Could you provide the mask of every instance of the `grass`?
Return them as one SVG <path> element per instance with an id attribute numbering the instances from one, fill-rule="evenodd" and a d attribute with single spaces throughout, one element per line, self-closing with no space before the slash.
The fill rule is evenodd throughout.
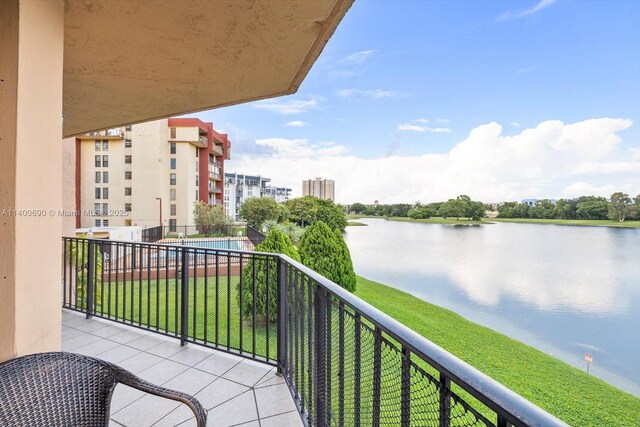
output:
<path id="1" fill-rule="evenodd" d="M 442 347 L 532 402 L 571 425 L 580 426 L 640 426 L 640 399 L 620 390 L 561 361 L 511 338 L 469 321 L 450 311 L 428 303 L 402 291 L 359 277 L 356 295 Z"/>
<path id="2" fill-rule="evenodd" d="M 369 225 L 361 222 L 353 221 L 348 221 L 347 224 L 347 226 L 366 226 Z"/>
<path id="3" fill-rule="evenodd" d="M 384 219 L 393 221 L 404 222 L 408 222 L 430 224 L 462 225 L 480 225 L 491 224 L 490 221 L 483 220 L 475 221 L 464 218 L 457 219 L 453 218 L 434 217 L 427 219 L 414 219 L 407 217 L 393 217 L 371 216 L 363 215 L 349 214 L 346 219 L 350 220 L 354 219 L 371 218 Z"/>
<path id="4" fill-rule="evenodd" d="M 586 220 L 572 219 L 568 220 L 562 219 L 543 219 L 521 218 L 493 218 L 488 221 L 503 222 L 525 223 L 540 224 L 566 225 L 589 226 L 596 226 L 619 227 L 631 228 L 640 227 L 640 221 L 626 221 L 622 222 L 609 220 Z"/>

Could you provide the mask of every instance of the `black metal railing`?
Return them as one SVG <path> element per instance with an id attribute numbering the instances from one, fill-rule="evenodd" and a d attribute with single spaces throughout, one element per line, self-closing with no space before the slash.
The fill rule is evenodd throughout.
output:
<path id="1" fill-rule="evenodd" d="M 246 235 L 247 237 L 253 244 L 255 246 L 259 245 L 266 237 L 263 233 L 256 229 L 248 225 L 246 227 Z"/>
<path id="2" fill-rule="evenodd" d="M 162 239 L 163 239 L 163 226 L 158 226 L 154 227 L 147 228 L 142 230 L 142 241 L 149 243 L 154 243 Z"/>
<path id="3" fill-rule="evenodd" d="M 231 225 L 212 227 L 201 227 L 194 225 L 178 225 L 174 226 L 164 226 L 163 228 L 165 237 L 170 238 L 206 237 L 238 237 L 238 233 L 243 234 L 244 228 Z"/>
<path id="4" fill-rule="evenodd" d="M 184 343 L 195 343 L 233 353 L 275 366 L 284 377 L 305 424 L 315 426 L 342 425 L 463 426 L 563 426 L 562 422 L 322 276 L 284 255 L 170 245 L 64 238 L 64 307 L 178 338 Z"/>

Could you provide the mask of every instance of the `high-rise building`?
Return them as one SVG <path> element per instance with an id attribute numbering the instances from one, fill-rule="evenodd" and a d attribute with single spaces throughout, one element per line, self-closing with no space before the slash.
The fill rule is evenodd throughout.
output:
<path id="1" fill-rule="evenodd" d="M 248 199 L 254 197 L 271 197 L 277 202 L 283 202 L 289 199 L 292 191 L 290 188 L 278 187 L 267 185 L 272 179 L 256 175 L 250 175 L 234 173 L 225 173 L 225 179 L 224 183 L 225 191 L 224 199 L 227 216 L 232 219 L 239 220 L 239 213 L 241 205 Z"/>
<path id="2" fill-rule="evenodd" d="M 303 196 L 313 196 L 322 199 L 330 200 L 335 202 L 334 187 L 334 180 L 328 179 L 324 179 L 320 177 L 314 178 L 316 179 L 304 180 L 302 186 L 302 192 Z"/>
<path id="3" fill-rule="evenodd" d="M 226 134 L 220 134 L 213 129 L 212 123 L 206 123 L 194 118 L 168 118 L 84 135 L 76 138 L 76 209 L 83 213 L 76 218 L 76 227 L 124 226 L 133 225 L 148 227 L 163 224 L 173 230 L 180 225 L 193 225 L 193 208 L 195 201 L 202 201 L 210 205 L 223 205 L 223 190 L 224 160 L 230 158 L 230 143 Z"/>

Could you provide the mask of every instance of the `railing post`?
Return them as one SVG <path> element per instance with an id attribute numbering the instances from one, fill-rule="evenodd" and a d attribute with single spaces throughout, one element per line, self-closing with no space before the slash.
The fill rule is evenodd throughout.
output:
<path id="1" fill-rule="evenodd" d="M 374 333 L 374 354 L 373 377 L 373 396 L 372 411 L 373 425 L 377 427 L 380 423 L 381 387 L 381 356 L 382 334 L 382 330 L 376 326 Z"/>
<path id="2" fill-rule="evenodd" d="M 450 427 L 450 393 L 451 381 L 445 374 L 441 372 L 440 375 L 440 382 L 441 386 L 440 391 L 440 412 L 439 410 L 440 418 L 439 427 Z"/>
<path id="3" fill-rule="evenodd" d="M 316 284 L 316 295 L 314 307 L 315 315 L 315 375 L 316 397 L 315 407 L 316 421 L 315 425 L 322 427 L 328 425 L 326 417 L 326 385 L 325 369 L 326 357 L 325 352 L 327 351 L 326 344 L 326 333 L 325 329 L 326 323 L 326 316 L 325 312 L 326 304 L 326 293 L 320 284 Z"/>
<path id="4" fill-rule="evenodd" d="M 89 239 L 88 244 L 87 278 L 86 313 L 86 317 L 87 319 L 91 317 L 93 312 L 94 294 L 95 291 L 94 286 L 95 258 L 95 242 Z"/>
<path id="5" fill-rule="evenodd" d="M 188 299 L 189 277 L 189 253 L 187 249 L 183 247 L 181 250 L 181 300 L 181 346 L 183 346 L 187 343 L 188 333 Z"/>
<path id="6" fill-rule="evenodd" d="M 287 264 L 278 256 L 277 278 L 278 294 L 278 306 L 277 329 L 277 373 L 281 375 L 283 374 L 283 368 L 286 362 L 286 345 L 285 341 L 286 337 L 286 304 L 287 282 Z"/>
<path id="7" fill-rule="evenodd" d="M 410 363 L 411 359 L 411 354 L 409 350 L 406 346 L 402 346 L 401 391 L 401 426 L 410 426 L 410 415 L 411 393 Z"/>

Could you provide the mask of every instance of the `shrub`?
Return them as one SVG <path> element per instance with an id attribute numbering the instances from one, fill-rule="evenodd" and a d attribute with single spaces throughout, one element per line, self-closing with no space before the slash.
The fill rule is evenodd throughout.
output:
<path id="1" fill-rule="evenodd" d="M 301 259 L 303 264 L 344 288 L 352 292 L 356 289 L 356 278 L 348 248 L 339 230 L 332 231 L 323 221 L 317 221 L 312 226 L 308 227 L 301 241 L 299 249 Z"/>
<path id="2" fill-rule="evenodd" d="M 271 257 L 267 258 L 256 255 L 250 259 L 243 270 L 241 281 L 237 286 L 238 290 L 237 302 L 245 318 L 249 318 L 253 315 L 254 293 L 255 287 L 255 299 L 256 321 L 261 322 L 267 322 L 267 293 L 268 295 L 268 321 L 277 321 L 278 311 L 278 286 L 277 279 L 278 263 L 276 258 Z M 288 237 L 274 226 L 263 242 L 256 246 L 255 251 L 284 254 L 295 260 L 300 262 L 300 256 Z M 242 305 L 240 303 L 242 297 Z"/>

